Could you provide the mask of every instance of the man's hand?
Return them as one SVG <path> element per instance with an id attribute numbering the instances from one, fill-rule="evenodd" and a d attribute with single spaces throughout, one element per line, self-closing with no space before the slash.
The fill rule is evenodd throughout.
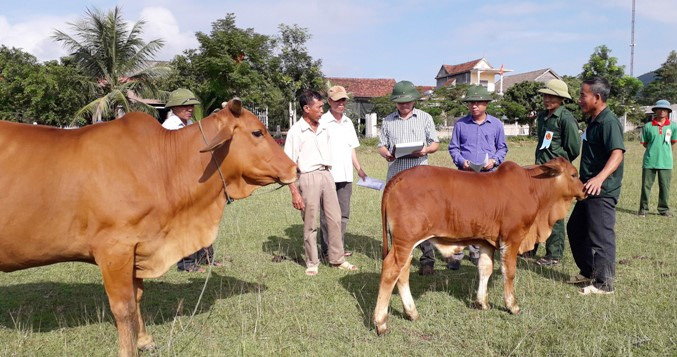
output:
<path id="1" fill-rule="evenodd" d="M 482 168 L 488 171 L 492 169 L 495 165 L 496 161 L 494 159 L 490 159 L 489 158 L 488 163 Z"/>
<path id="2" fill-rule="evenodd" d="M 468 160 L 465 160 L 463 163 L 462 169 L 464 170 L 468 170 L 470 169 L 469 162 Z"/>
<path id="3" fill-rule="evenodd" d="M 427 147 L 423 147 L 421 150 L 415 151 L 410 154 L 411 157 L 422 157 L 426 155 L 427 155 Z"/>
<path id="4" fill-rule="evenodd" d="M 305 205 L 303 199 L 299 193 L 297 192 L 293 193 L 292 194 L 292 203 L 294 208 L 298 210 L 303 210 L 305 209 Z"/>
<path id="5" fill-rule="evenodd" d="M 363 181 L 366 180 L 367 175 L 363 170 L 362 168 L 358 169 L 357 172 L 358 175 Z"/>
<path id="6" fill-rule="evenodd" d="M 605 180 L 599 177 L 600 176 L 596 176 L 588 180 L 584 185 L 584 192 L 585 192 L 589 195 L 599 195 L 601 191 L 601 187 L 604 181 Z"/>

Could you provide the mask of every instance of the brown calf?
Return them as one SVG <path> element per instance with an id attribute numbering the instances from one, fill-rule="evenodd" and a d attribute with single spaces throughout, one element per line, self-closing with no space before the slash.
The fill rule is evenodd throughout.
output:
<path id="1" fill-rule="evenodd" d="M 550 234 L 554 223 L 565 217 L 574 198 L 581 199 L 586 197 L 575 167 L 565 159 L 557 158 L 543 165 L 522 167 L 513 162 L 505 162 L 496 171 L 489 173 L 478 173 L 431 166 L 420 166 L 401 172 L 390 181 L 385 189 L 382 202 L 383 252 L 384 256 L 378 297 L 374 315 L 374 321 L 378 335 L 386 333 L 387 308 L 396 282 L 406 315 L 414 321 L 419 317 L 409 287 L 409 275 L 413 249 L 423 241 L 430 240 L 445 258 L 471 244 L 480 245 L 480 255 L 478 266 L 480 280 L 475 304 L 483 310 L 489 309 L 487 294 L 487 282 L 493 270 L 493 257 L 495 249 L 501 249 L 501 268 L 504 279 L 504 301 L 510 312 L 516 315 L 520 311 L 514 296 L 514 280 L 517 254 L 533 249 L 535 243 L 545 241 Z M 391 234 L 392 248 L 388 253 L 387 231 Z"/>

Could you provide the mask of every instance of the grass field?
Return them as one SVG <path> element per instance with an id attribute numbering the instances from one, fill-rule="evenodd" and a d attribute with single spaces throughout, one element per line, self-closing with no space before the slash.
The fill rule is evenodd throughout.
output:
<path id="1" fill-rule="evenodd" d="M 321 265 L 318 277 L 304 276 L 301 215 L 292 208 L 288 189 L 262 188 L 251 197 L 227 206 L 215 246 L 218 258 L 226 262 L 224 267 L 214 268 L 194 314 L 207 274 L 168 272 L 162 279 L 146 280 L 143 313 L 150 333 L 154 335 L 159 349 L 143 355 L 183 355 L 206 356 L 244 355 L 377 356 L 400 355 L 543 356 L 677 356 L 677 220 L 656 215 L 657 186 L 652 190 L 651 213 L 646 219 L 637 217 L 643 148 L 635 141 L 626 142 L 625 173 L 622 193 L 617 208 L 617 271 L 616 294 L 608 296 L 578 296 L 575 288 L 562 282 L 577 271 L 567 244 L 562 265 L 550 269 L 519 263 L 516 279 L 516 295 L 523 314 L 512 316 L 503 308 L 502 281 L 498 263 L 489 284 L 489 300 L 494 309 L 484 312 L 470 308 L 477 285 L 477 269 L 466 260 L 459 271 L 447 271 L 439 260 L 435 276 L 419 277 L 412 268 L 411 289 L 422 319 L 413 323 L 405 319 L 398 295 L 393 296 L 388 326 L 391 332 L 384 337 L 377 337 L 371 325 L 381 267 L 380 191 L 354 187 L 351 218 L 346 239 L 348 248 L 356 253 L 350 260 L 361 269 L 352 274 Z M 117 335 L 97 267 L 80 263 L 65 263 L 0 275 L 0 355 L 37 356 L 108 356 L 117 354 Z M 368 175 L 385 179 L 386 166 L 373 145 L 363 145 L 357 152 Z M 532 164 L 535 141 L 510 141 L 508 159 L 523 164 Z M 431 165 L 452 166 L 445 148 L 431 157 Z M 677 205 L 677 190 L 672 182 L 671 204 Z M 272 262 L 275 255 L 286 257 L 280 262 Z"/>

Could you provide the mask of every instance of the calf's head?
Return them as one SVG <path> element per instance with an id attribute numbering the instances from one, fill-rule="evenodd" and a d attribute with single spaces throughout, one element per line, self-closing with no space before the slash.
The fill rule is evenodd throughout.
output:
<path id="1" fill-rule="evenodd" d="M 292 162 L 272 137 L 260 120 L 251 112 L 243 108 L 240 99 L 235 98 L 224 105 L 223 109 L 215 114 L 218 132 L 200 152 L 207 152 L 212 151 L 226 179 L 228 194 L 235 199 L 243 198 L 248 196 L 259 187 L 274 183 L 289 184 L 297 179 L 296 165 Z"/>
<path id="2" fill-rule="evenodd" d="M 579 177 L 577 169 L 566 159 L 559 157 L 537 167 L 542 171 L 541 175 L 554 178 L 551 189 L 562 195 L 564 198 L 581 200 L 587 197 L 583 184 Z"/>

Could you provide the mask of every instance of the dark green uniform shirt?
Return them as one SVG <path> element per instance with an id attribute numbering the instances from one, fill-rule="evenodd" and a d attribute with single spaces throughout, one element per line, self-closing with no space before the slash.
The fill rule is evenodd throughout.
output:
<path id="1" fill-rule="evenodd" d="M 579 128 L 577 122 L 570 111 L 561 106 L 559 106 L 550 117 L 547 110 L 540 112 L 537 121 L 537 129 L 538 143 L 535 154 L 535 164 L 542 164 L 556 157 L 563 157 L 570 161 L 576 160 L 580 152 L 580 137 L 578 132 Z M 549 146 L 541 149 L 547 133 L 552 138 Z"/>
<path id="2" fill-rule="evenodd" d="M 619 149 L 625 152 L 622 126 L 616 115 L 611 112 L 607 106 L 596 118 L 589 121 L 583 140 L 580 168 L 580 176 L 582 181 L 585 182 L 599 174 L 606 164 L 613 150 Z M 621 184 L 623 173 L 623 160 L 617 168 L 603 183 L 599 197 L 611 197 L 618 198 L 621 190 Z"/>

